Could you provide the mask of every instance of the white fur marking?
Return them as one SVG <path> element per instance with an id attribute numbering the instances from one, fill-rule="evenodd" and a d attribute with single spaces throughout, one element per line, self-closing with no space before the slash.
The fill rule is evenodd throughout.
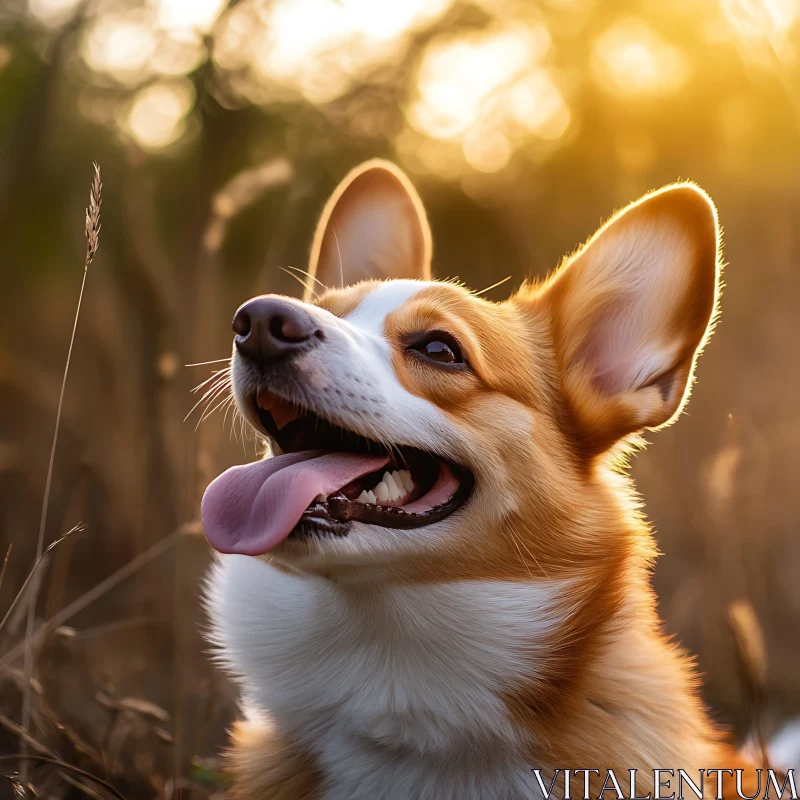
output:
<path id="1" fill-rule="evenodd" d="M 483 797 L 485 788 L 507 788 L 505 797 L 532 796 L 535 783 L 524 760 L 529 743 L 511 721 L 501 697 L 535 678 L 538 660 L 547 654 L 550 636 L 564 620 L 560 585 L 472 581 L 437 585 L 368 587 L 343 586 L 323 579 L 288 575 L 253 557 L 225 556 L 212 577 L 208 599 L 216 640 L 224 649 L 221 658 L 230 671 L 243 677 L 247 701 L 270 712 L 281 729 L 314 754 L 331 785 L 330 798 Z M 515 794 L 523 785 L 528 794 Z"/>
<path id="2" fill-rule="evenodd" d="M 350 324 L 366 332 L 383 336 L 385 319 L 392 311 L 396 310 L 416 294 L 435 285 L 435 283 L 412 280 L 401 279 L 384 282 L 370 292 L 352 312 L 344 317 Z"/>

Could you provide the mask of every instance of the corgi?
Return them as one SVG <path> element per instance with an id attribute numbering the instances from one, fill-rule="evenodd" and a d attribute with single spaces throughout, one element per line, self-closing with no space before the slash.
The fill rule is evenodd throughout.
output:
<path id="1" fill-rule="evenodd" d="M 720 231 L 715 207 L 706 193 L 691 183 L 673 184 L 643 197 L 615 215 L 544 281 L 526 283 L 505 302 L 490 302 L 456 283 L 431 280 L 432 237 L 420 198 L 405 175 L 391 163 L 371 160 L 348 174 L 327 203 L 314 239 L 304 299 L 265 294 L 248 301 L 235 312 L 231 380 L 238 411 L 272 444 L 275 456 L 223 472 L 205 491 L 201 512 L 208 541 L 220 554 L 206 589 L 211 635 L 221 663 L 241 684 L 243 717 L 232 732 L 228 760 L 235 798 L 358 800 L 459 800 L 539 798 L 557 777 L 552 796 L 569 796 L 564 771 L 586 769 L 586 796 L 598 797 L 606 770 L 638 770 L 638 787 L 652 787 L 658 769 L 682 770 L 702 782 L 702 770 L 734 768 L 740 758 L 710 718 L 699 697 L 697 672 L 688 656 L 663 633 L 651 584 L 655 545 L 623 462 L 642 430 L 664 428 L 679 416 L 691 389 L 695 366 L 717 318 L 720 283 Z M 583 797 L 583 779 L 575 779 L 571 797 Z"/>

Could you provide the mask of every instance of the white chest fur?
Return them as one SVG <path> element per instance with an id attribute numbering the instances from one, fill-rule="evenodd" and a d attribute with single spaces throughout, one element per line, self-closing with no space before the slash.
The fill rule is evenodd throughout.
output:
<path id="1" fill-rule="evenodd" d="M 209 609 L 223 664 L 243 681 L 246 705 L 268 711 L 280 725 L 315 755 L 333 789 L 330 797 L 460 797 L 533 797 L 535 783 L 524 755 L 528 746 L 511 722 L 500 696 L 536 678 L 537 665 L 561 619 L 558 608 L 559 590 L 555 585 L 473 581 L 438 585 L 346 587 L 321 579 L 288 575 L 259 560 L 243 556 L 224 556 L 212 575 L 208 593 Z"/>

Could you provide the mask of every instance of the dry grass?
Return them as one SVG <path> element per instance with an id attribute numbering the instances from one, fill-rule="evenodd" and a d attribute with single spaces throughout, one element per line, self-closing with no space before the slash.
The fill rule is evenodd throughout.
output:
<path id="1" fill-rule="evenodd" d="M 94 173 L 90 193 L 89 205 L 85 213 L 86 251 L 83 274 L 61 385 L 49 461 L 36 548 L 36 560 L 33 570 L 37 569 L 43 557 L 43 551 L 54 465 L 64 401 L 64 397 L 76 334 L 89 267 L 99 246 L 100 218 L 100 208 L 102 200 L 102 185 L 99 165 L 95 161 L 93 165 Z M 30 727 L 31 715 L 31 700 L 30 683 L 33 667 L 33 639 L 36 603 L 39 583 L 37 582 L 29 594 L 24 669 L 26 680 L 22 710 L 22 730 L 27 733 Z M 23 762 L 22 780 L 24 784 L 28 776 L 29 760 Z M 26 754 L 27 742 L 23 741 L 22 755 Z M 28 587 L 27 579 L 21 591 Z"/>
<path id="2" fill-rule="evenodd" d="M 86 526 L 79 524 L 44 548 L 52 488 L 52 480 L 68 378 L 89 269 L 99 246 L 102 185 L 99 167 L 95 163 L 89 203 L 85 216 L 86 249 L 84 271 L 57 406 L 34 564 L 0 621 L 0 683 L 4 699 L 0 721 L 0 748 L 15 751 L 0 758 L 0 773 L 5 773 L 4 762 L 20 770 L 14 786 L 24 793 L 60 798 L 72 797 L 76 792 L 102 797 L 209 797 L 226 786 L 224 777 L 218 773 L 215 757 L 197 757 L 193 748 L 204 728 L 218 729 L 217 716 L 230 716 L 230 701 L 220 681 L 213 679 L 206 688 L 199 728 L 195 731 L 183 730 L 178 714 L 172 714 L 148 697 L 123 694 L 108 671 L 90 674 L 91 670 L 72 672 L 67 660 L 94 637 L 101 638 L 149 624 L 149 617 L 113 622 L 94 631 L 76 631 L 65 624 L 111 594 L 141 571 L 157 564 L 181 543 L 203 540 L 199 522 L 182 523 L 172 534 L 161 538 L 44 620 L 36 616 L 43 574 L 53 552 Z M 243 172 L 223 187 L 216 196 L 199 258 L 200 273 L 213 286 L 218 254 L 231 219 L 271 186 L 279 185 L 291 178 L 291 167 L 281 159 Z M 227 370 L 211 375 L 211 387 L 200 397 L 200 424 L 227 389 Z M 175 356 L 163 356 L 158 367 L 166 384 L 175 379 Z M 180 666 L 175 666 L 172 695 L 181 698 L 185 693 Z M 19 639 L 20 610 L 28 609 L 24 635 Z M 176 580 L 175 596 L 180 603 L 185 588 Z M 78 697 L 81 707 L 76 715 L 74 702 Z M 196 581 L 197 571 L 190 572 L 190 579 Z M 62 570 L 61 583 L 69 582 Z M 3 568 L 11 555 L 8 549 Z"/>

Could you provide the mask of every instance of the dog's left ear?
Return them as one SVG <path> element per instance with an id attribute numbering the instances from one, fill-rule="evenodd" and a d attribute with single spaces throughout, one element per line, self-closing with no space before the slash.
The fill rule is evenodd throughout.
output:
<path id="1" fill-rule="evenodd" d="M 425 212 L 417 192 L 403 172 L 391 162 L 376 159 L 365 163 L 351 171 L 339 185 L 327 203 L 316 231 L 310 261 L 309 272 L 330 289 L 345 286 L 367 279 L 412 278 L 428 280 L 431 274 L 431 235 Z M 309 290 L 304 300 L 310 300 Z"/>
<path id="2" fill-rule="evenodd" d="M 715 206 L 704 192 L 692 184 L 677 184 L 646 196 L 616 215 L 595 234 L 590 241 L 547 282 L 538 298 L 548 305 L 563 388 L 585 443 L 595 452 L 601 452 L 626 435 L 639 430 L 664 426 L 677 416 L 689 394 L 695 361 L 712 327 L 719 291 L 719 230 Z"/>

